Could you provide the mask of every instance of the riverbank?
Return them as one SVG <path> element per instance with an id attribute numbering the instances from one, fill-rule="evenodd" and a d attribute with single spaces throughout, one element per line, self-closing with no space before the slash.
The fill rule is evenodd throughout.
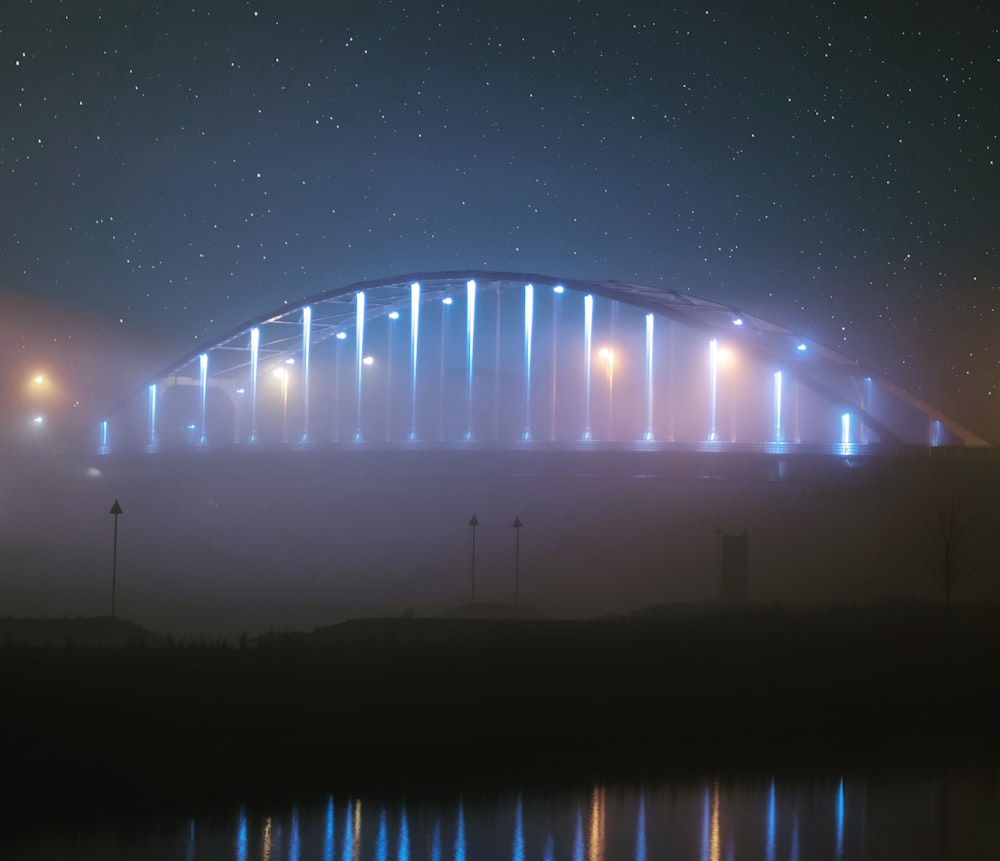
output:
<path id="1" fill-rule="evenodd" d="M 0 765 L 16 806 L 37 809 L 46 805 L 155 806 L 405 785 L 460 787 L 675 773 L 889 768 L 998 761 L 1000 748 L 995 729 L 1000 711 L 1000 633 L 993 610 L 956 612 L 947 630 L 940 607 L 882 606 L 873 608 L 735 610 L 683 608 L 618 619 L 575 621 L 508 619 L 376 619 L 353 621 L 308 633 L 275 634 L 237 644 L 171 644 L 169 640 L 138 636 L 117 647 L 72 644 L 0 647 L 4 705 L 0 712 Z"/>

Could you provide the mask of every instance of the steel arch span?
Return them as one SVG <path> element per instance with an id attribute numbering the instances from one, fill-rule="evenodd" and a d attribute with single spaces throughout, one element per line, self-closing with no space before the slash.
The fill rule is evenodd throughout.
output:
<path id="1" fill-rule="evenodd" d="M 843 354 L 783 326 L 733 306 L 678 292 L 623 282 L 564 279 L 533 273 L 460 270 L 418 273 L 346 285 L 260 315 L 173 364 L 102 423 L 97 444 L 101 452 L 202 447 L 518 447 L 746 450 L 769 452 L 879 453 L 907 446 L 987 446 L 986 442 L 930 405 Z"/>

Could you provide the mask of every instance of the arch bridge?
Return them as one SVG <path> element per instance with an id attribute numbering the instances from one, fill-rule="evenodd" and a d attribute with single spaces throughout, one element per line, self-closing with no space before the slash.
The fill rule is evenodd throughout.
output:
<path id="1" fill-rule="evenodd" d="M 623 282 L 564 279 L 539 274 L 462 270 L 418 273 L 342 286 L 257 316 L 173 364 L 100 424 L 98 444 L 100 452 L 197 448 L 381 447 L 749 450 L 778 453 L 817 452 L 841 455 L 890 452 L 911 446 L 987 446 L 986 442 L 930 405 L 852 359 L 786 327 L 733 306 L 678 292 Z"/>

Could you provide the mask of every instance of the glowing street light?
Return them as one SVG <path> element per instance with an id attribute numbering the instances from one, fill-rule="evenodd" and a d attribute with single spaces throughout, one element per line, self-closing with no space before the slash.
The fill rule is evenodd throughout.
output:
<path id="1" fill-rule="evenodd" d="M 287 367 L 276 367 L 273 372 L 273 376 L 280 381 L 281 386 L 282 408 L 282 425 L 283 429 L 282 442 L 288 443 L 287 413 L 289 372 Z"/>
<path id="2" fill-rule="evenodd" d="M 335 352 L 334 391 L 334 442 L 340 442 L 340 427 L 341 423 L 340 404 L 340 379 L 341 373 L 340 368 L 341 362 L 340 353 L 340 349 L 336 347 Z M 347 339 L 347 333 L 341 329 L 335 336 L 338 345 Z"/>
<path id="3" fill-rule="evenodd" d="M 609 440 L 613 439 L 613 395 L 614 373 L 614 361 L 615 357 L 613 348 L 602 347 L 597 353 L 605 362 L 608 381 L 608 430 L 607 437 Z"/>
<path id="4" fill-rule="evenodd" d="M 728 387 L 725 392 L 725 396 L 729 407 L 729 437 L 730 441 L 735 442 L 736 438 L 735 423 L 735 386 L 733 383 L 732 376 L 730 376 Z M 733 354 L 727 349 L 721 347 L 718 351 L 717 358 L 719 366 L 723 368 L 730 366 L 733 360 Z"/>
<path id="5" fill-rule="evenodd" d="M 730 354 L 727 350 L 719 348 L 717 340 L 713 338 L 709 343 L 710 375 L 710 412 L 711 424 L 709 436 L 709 441 L 717 442 L 719 438 L 717 426 L 718 364 L 728 362 Z"/>

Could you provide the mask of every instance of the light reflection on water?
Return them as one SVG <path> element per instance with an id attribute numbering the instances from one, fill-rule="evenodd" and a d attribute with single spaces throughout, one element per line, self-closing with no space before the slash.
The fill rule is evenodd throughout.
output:
<path id="1" fill-rule="evenodd" d="M 45 834 L 24 834 L 10 846 L 0 841 L 0 856 L 11 861 L 50 859 L 188 859 L 192 861 L 307 861 L 311 859 L 354 861 L 407 861 L 427 858 L 438 861 L 542 859 L 546 861 L 645 861 L 649 858 L 701 858 L 710 861 L 797 861 L 801 858 L 863 859 L 996 857 L 1000 839 L 1000 775 L 977 773 L 948 776 L 910 776 L 803 781 L 714 779 L 700 784 L 598 785 L 555 794 L 525 791 L 508 795 L 425 799 L 420 797 L 327 797 L 308 803 L 265 808 L 239 807 L 234 816 L 189 816 L 149 828 L 46 830 Z"/>

